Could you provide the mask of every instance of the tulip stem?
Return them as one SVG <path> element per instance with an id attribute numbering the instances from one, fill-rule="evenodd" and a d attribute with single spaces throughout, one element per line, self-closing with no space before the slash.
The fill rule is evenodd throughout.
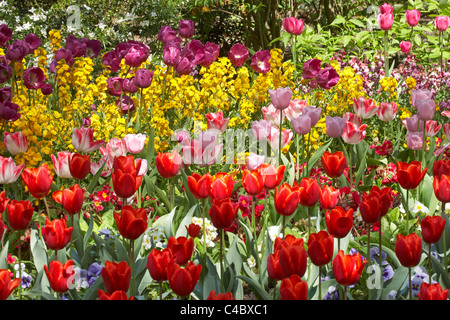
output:
<path id="1" fill-rule="evenodd" d="M 319 295 L 318 300 L 322 300 L 321 285 L 321 280 L 322 266 L 319 266 L 319 272 L 318 281 L 319 281 L 318 285 Z"/>
<path id="2" fill-rule="evenodd" d="M 225 289 L 224 282 L 224 269 L 223 252 L 224 232 L 224 230 L 222 227 L 220 230 L 221 235 L 220 244 L 220 259 L 221 277 L 221 283 L 223 288 Z"/>
<path id="3" fill-rule="evenodd" d="M 432 274 L 431 256 L 431 243 L 429 243 L 428 246 L 428 262 L 429 274 Z"/>
<path id="4" fill-rule="evenodd" d="M 385 77 L 389 77 L 389 68 L 388 51 L 388 32 L 389 31 L 385 30 L 384 38 L 385 54 Z"/>
<path id="5" fill-rule="evenodd" d="M 129 296 L 135 296 L 136 292 L 135 291 L 135 276 L 134 257 L 134 240 L 130 239 L 130 244 L 129 242 L 130 247 L 129 258 L 129 264 L 131 269 L 132 275 L 130 287 Z"/>
<path id="6" fill-rule="evenodd" d="M 162 281 L 159 281 L 159 296 L 161 302 L 162 300 Z"/>
<path id="7" fill-rule="evenodd" d="M 256 218 L 255 209 L 256 197 L 253 196 L 252 199 L 252 227 L 254 235 L 254 240 L 256 252 L 257 252 L 257 240 L 256 223 Z"/>
<path id="8" fill-rule="evenodd" d="M 45 196 L 44 195 L 43 199 L 45 206 L 47 215 L 50 219 L 50 213 L 48 204 Z"/>
<path id="9" fill-rule="evenodd" d="M 301 160 L 300 160 L 299 143 L 299 136 L 297 133 L 296 138 L 296 145 L 297 163 L 296 178 L 297 182 L 299 180 L 300 170 L 300 166 Z"/>
<path id="10" fill-rule="evenodd" d="M 20 283 L 19 286 L 19 300 L 23 299 L 22 298 L 21 292 L 22 290 L 22 276 L 21 259 L 21 232 L 19 229 L 18 234 L 19 234 L 18 239 L 18 251 L 19 269 L 18 267 Z"/>
<path id="11" fill-rule="evenodd" d="M 279 167 L 282 163 L 281 161 L 282 147 L 282 126 L 283 114 L 283 110 L 280 110 L 280 118 L 279 135 L 279 165 L 278 163 Z"/>
<path id="12" fill-rule="evenodd" d="M 411 267 L 408 268 L 409 282 L 409 300 L 412 300 L 412 286 L 411 271 Z"/>
<path id="13" fill-rule="evenodd" d="M 443 258 L 444 266 L 444 270 L 448 271 L 447 270 L 447 248 L 446 244 L 447 244 L 445 232 L 445 226 L 443 230 L 443 236 L 442 234 L 441 238 L 443 242 L 444 260 Z M 446 215 L 445 211 L 445 207 L 446 203 L 442 201 L 441 206 L 442 206 L 441 211 L 441 215 L 442 219 L 443 219 L 447 218 L 444 216 Z"/>
<path id="14" fill-rule="evenodd" d="M 203 201 L 202 211 L 203 225 L 203 239 L 204 253 L 204 257 L 206 263 L 207 250 L 206 241 L 206 231 L 205 212 L 206 202 L 206 198 L 204 198 Z"/>
<path id="15" fill-rule="evenodd" d="M 371 242 L 370 236 L 371 234 L 370 229 L 370 225 L 369 223 L 367 230 L 368 239 L 367 248 L 367 259 L 369 262 L 370 252 L 370 240 Z"/>
<path id="16" fill-rule="evenodd" d="M 406 207 L 405 209 L 407 214 L 406 229 L 406 234 L 409 234 L 409 189 L 407 189 L 406 192 Z"/>
<path id="17" fill-rule="evenodd" d="M 171 179 L 170 177 L 168 181 L 169 185 L 169 191 L 170 203 L 171 207 L 170 210 L 172 211 L 174 206 L 173 203 L 173 192 L 172 188 L 173 189 L 171 181 Z"/>

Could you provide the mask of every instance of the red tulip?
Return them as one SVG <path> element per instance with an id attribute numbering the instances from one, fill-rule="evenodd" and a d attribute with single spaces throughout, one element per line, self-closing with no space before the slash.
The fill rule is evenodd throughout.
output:
<path id="1" fill-rule="evenodd" d="M 295 274 L 294 274 L 289 277 L 282 280 L 280 286 L 280 290 L 281 300 L 307 300 L 308 289 L 306 281 L 302 281 L 301 277 Z"/>
<path id="2" fill-rule="evenodd" d="M 443 290 L 440 284 L 439 283 L 429 284 L 425 282 L 422 282 L 418 296 L 419 300 L 447 300 L 448 298 L 448 289 Z"/>
<path id="3" fill-rule="evenodd" d="M 129 288 L 130 284 L 131 276 L 131 269 L 126 261 L 122 261 L 118 263 L 116 262 L 106 261 L 104 266 L 101 271 L 101 273 L 104 283 L 106 289 L 108 293 L 112 294 L 116 291 L 120 291 L 121 290 L 127 292 Z"/>
<path id="4" fill-rule="evenodd" d="M 169 152 L 163 153 L 158 153 L 156 157 L 156 166 L 158 171 L 163 178 L 170 178 L 175 177 L 179 173 L 182 163 L 182 159 L 179 153 L 174 149 L 170 154 Z"/>
<path id="5" fill-rule="evenodd" d="M 153 280 L 158 281 L 163 281 L 167 280 L 166 267 L 170 264 L 168 263 L 174 262 L 174 258 L 170 249 L 159 250 L 157 249 L 153 249 L 148 256 L 146 266 Z"/>
<path id="6" fill-rule="evenodd" d="M 24 168 L 21 174 L 23 180 L 32 196 L 36 198 L 36 199 L 40 199 L 47 195 L 50 191 L 53 180 L 53 176 L 48 168 L 46 162 L 38 168 Z"/>
<path id="7" fill-rule="evenodd" d="M 319 204 L 320 202 L 320 208 L 324 209 L 325 210 L 333 209 L 337 204 L 339 200 L 340 192 L 334 188 L 327 185 L 324 185 L 320 193 Z"/>
<path id="8" fill-rule="evenodd" d="M 81 189 L 78 184 L 75 184 L 75 185 L 67 189 L 62 190 L 60 200 L 61 198 L 61 203 L 69 215 L 73 215 L 78 213 L 81 209 L 83 205 L 84 199 L 84 189 Z"/>
<path id="9" fill-rule="evenodd" d="M 190 260 L 187 265 L 183 268 L 179 265 L 175 263 L 171 263 L 167 268 L 167 273 L 169 284 L 173 292 L 178 295 L 182 297 L 186 297 L 191 294 L 195 287 L 199 279 L 202 268 L 202 265 L 196 265 Z"/>
<path id="10" fill-rule="evenodd" d="M 286 277 L 296 274 L 301 277 L 305 274 L 307 266 L 307 255 L 306 251 L 304 247 L 304 243 L 302 240 L 300 244 L 295 245 L 281 246 L 280 250 L 279 259 L 280 268 L 285 276 Z"/>
<path id="11" fill-rule="evenodd" d="M 173 237 L 169 237 L 167 245 L 167 249 L 171 251 L 173 256 L 175 259 L 175 263 L 182 265 L 186 264 L 191 258 L 193 253 L 194 247 L 194 243 L 193 238 L 188 238 L 181 236 L 177 238 Z"/>
<path id="12" fill-rule="evenodd" d="M 436 198 L 440 201 L 444 203 L 449 203 L 450 201 L 450 174 L 442 174 L 439 176 L 435 176 L 433 180 L 433 187 Z"/>
<path id="13" fill-rule="evenodd" d="M 211 207 L 208 212 L 212 223 L 216 228 L 221 229 L 225 229 L 230 227 L 236 215 L 237 211 L 239 207 L 234 205 L 229 198 L 221 200 L 214 199 Z"/>
<path id="14" fill-rule="evenodd" d="M 271 164 L 267 164 L 265 163 L 261 165 L 260 170 L 264 183 L 264 188 L 267 190 L 272 190 L 280 184 L 283 179 L 285 170 L 285 166 L 281 165 L 277 168 Z"/>
<path id="15" fill-rule="evenodd" d="M 209 197 L 209 191 L 211 184 L 212 179 L 211 174 L 207 173 L 202 176 L 197 173 L 192 174 L 192 175 L 187 177 L 187 184 L 189 189 L 193 195 L 196 199 L 204 199 Z"/>
<path id="16" fill-rule="evenodd" d="M 442 235 L 447 221 L 439 216 L 427 216 L 421 221 L 422 237 L 424 242 L 428 244 L 432 244 L 438 242 Z"/>
<path id="17" fill-rule="evenodd" d="M 341 206 L 337 206 L 333 209 L 327 210 L 325 218 L 326 223 L 328 232 L 336 238 L 344 238 L 350 231 L 353 226 L 353 209 L 349 208 L 346 212 Z"/>
<path id="18" fill-rule="evenodd" d="M 285 216 L 288 216 L 294 213 L 298 206 L 300 201 L 300 195 L 298 187 L 291 187 L 288 183 L 284 183 L 280 186 L 275 188 L 274 200 L 275 204 L 275 208 L 278 214 Z"/>
<path id="19" fill-rule="evenodd" d="M 401 234 L 397 234 L 397 241 L 395 247 L 395 252 L 398 259 L 403 266 L 408 268 L 416 266 L 420 262 L 422 251 L 422 241 L 416 233 L 413 233 L 406 236 Z"/>
<path id="20" fill-rule="evenodd" d="M 82 155 L 78 153 L 72 153 L 69 159 L 69 166 L 70 172 L 73 178 L 81 180 L 85 178 L 90 172 L 91 166 L 90 155 Z"/>
<path id="21" fill-rule="evenodd" d="M 222 293 L 217 294 L 215 290 L 212 290 L 209 295 L 207 299 L 208 300 L 236 300 L 233 296 L 232 292 L 228 292 Z"/>
<path id="22" fill-rule="evenodd" d="M 72 287 L 75 276 L 75 272 L 73 268 L 73 260 L 69 260 L 63 264 L 57 260 L 53 260 L 50 262 L 50 266 L 48 269 L 47 265 L 44 265 L 44 270 L 49 282 L 51 287 L 54 291 L 59 293 L 63 293 L 67 291 Z"/>
<path id="23" fill-rule="evenodd" d="M 337 282 L 344 286 L 348 286 L 356 284 L 359 280 L 367 260 L 363 260 L 359 252 L 352 254 L 345 255 L 343 250 L 339 250 L 339 251 L 335 258 L 333 259 L 332 266 L 333 273 Z"/>
<path id="24" fill-rule="evenodd" d="M 71 238 L 73 227 L 67 228 L 66 221 L 63 219 L 56 219 L 52 220 L 46 219 L 45 226 L 43 232 L 45 242 L 48 248 L 54 250 L 60 250 L 66 247 L 69 242 Z"/>
<path id="25" fill-rule="evenodd" d="M 244 170 L 242 174 L 242 184 L 244 188 L 245 191 L 251 196 L 256 196 L 260 193 L 261 193 L 264 188 L 264 183 L 263 178 L 259 170 L 257 169 L 251 171 L 247 170 Z"/>
<path id="26" fill-rule="evenodd" d="M 192 223 L 187 226 L 185 226 L 188 234 L 190 237 L 195 238 L 199 236 L 201 230 L 201 226 L 197 224 L 193 223 Z"/>
<path id="27" fill-rule="evenodd" d="M 407 189 L 416 189 L 419 184 L 422 180 L 426 173 L 427 169 L 426 167 L 422 172 L 421 167 L 421 162 L 415 160 L 408 163 L 399 161 L 396 165 L 397 165 L 397 178 L 399 183 L 402 188 Z"/>
<path id="28" fill-rule="evenodd" d="M 7 269 L 0 269 L 0 300 L 6 300 L 16 288 L 20 285 L 22 279 L 16 278 L 12 280 L 11 279 L 11 271 Z"/>
<path id="29" fill-rule="evenodd" d="M 308 178 L 306 177 L 301 180 L 299 185 L 300 203 L 304 206 L 308 207 L 312 207 L 319 201 L 320 195 L 320 191 L 321 193 L 320 187 L 316 179 L 312 178 Z"/>
<path id="30" fill-rule="evenodd" d="M 280 265 L 279 260 L 280 251 L 274 251 L 276 252 L 270 254 L 267 261 L 267 270 L 269 278 L 273 280 L 281 280 L 285 278 L 285 276 L 282 270 Z"/>
<path id="31" fill-rule="evenodd" d="M 126 156 L 119 156 L 114 158 L 113 167 L 113 172 L 111 173 L 113 185 L 114 190 L 117 196 L 121 198 L 128 198 L 134 195 L 137 190 L 141 184 L 142 180 L 142 175 L 138 175 L 140 169 L 141 163 L 140 158 L 135 165 L 134 159 L 132 155 Z"/>
<path id="32" fill-rule="evenodd" d="M 233 192 L 234 184 L 235 182 L 233 176 L 230 174 L 219 172 L 212 179 L 209 194 L 211 198 L 216 199 L 222 200 L 223 199 L 230 198 Z"/>
<path id="33" fill-rule="evenodd" d="M 112 293 L 111 294 L 103 291 L 104 290 L 98 289 L 98 294 L 99 300 L 134 300 L 134 298 L 133 296 L 129 298 L 128 297 L 126 292 L 122 290 L 116 291 Z"/>
<path id="34" fill-rule="evenodd" d="M 310 258 L 312 263 L 317 266 L 322 266 L 327 264 L 332 261 L 333 256 L 334 244 L 334 240 L 333 236 L 326 231 L 322 230 L 317 233 L 311 233 L 307 243 L 308 247 L 308 255 Z"/>
<path id="35" fill-rule="evenodd" d="M 434 177 L 438 176 L 442 175 L 440 174 L 450 175 L 450 159 L 445 160 L 439 159 L 441 160 L 436 160 L 433 165 L 433 172 L 432 172 Z"/>
<path id="36" fill-rule="evenodd" d="M 387 187 L 381 189 L 377 186 L 373 186 L 368 195 L 364 192 L 362 201 L 359 208 L 363 220 L 367 223 L 372 224 L 377 222 L 385 215 L 386 215 L 392 203 L 393 199 L 391 195 L 391 189 Z"/>
<path id="37" fill-rule="evenodd" d="M 114 218 L 119 231 L 122 236 L 127 239 L 134 240 L 138 238 L 146 231 L 147 227 L 147 222 L 148 218 L 146 210 L 143 208 L 134 208 L 131 206 L 127 205 L 122 207 L 120 213 L 115 211 L 114 214 Z"/>
<path id="38" fill-rule="evenodd" d="M 8 202 L 9 204 L 10 199 L 6 198 L 6 192 L 4 191 L 3 190 L 0 194 L 0 214 L 4 212 L 6 210 L 7 206 Z"/>
<path id="39" fill-rule="evenodd" d="M 340 176 L 343 172 L 347 166 L 347 160 L 343 151 L 337 151 L 333 153 L 326 151 L 322 154 L 321 159 L 322 166 L 326 174 L 331 178 L 336 178 Z"/>
<path id="40" fill-rule="evenodd" d="M 29 225 L 34 212 L 34 208 L 32 206 L 30 201 L 21 200 L 17 200 L 13 199 L 7 206 L 7 217 L 10 228 L 16 231 L 22 231 L 28 228 Z"/>

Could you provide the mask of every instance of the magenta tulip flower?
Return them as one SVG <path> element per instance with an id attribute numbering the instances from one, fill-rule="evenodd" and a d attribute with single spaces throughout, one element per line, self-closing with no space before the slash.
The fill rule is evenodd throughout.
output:
<path id="1" fill-rule="evenodd" d="M 306 61 L 303 66 L 303 77 L 306 79 L 311 79 L 316 78 L 321 69 L 321 65 L 322 61 L 318 59 L 311 59 L 307 61 Z"/>
<path id="2" fill-rule="evenodd" d="M 412 10 L 407 10 L 405 14 L 405 18 L 409 26 L 413 27 L 418 25 L 418 23 L 420 19 L 421 14 L 419 10 L 415 9 L 410 9 Z"/>
<path id="3" fill-rule="evenodd" d="M 195 29 L 194 22 L 191 20 L 180 20 L 179 23 L 178 28 L 178 32 L 179 36 L 186 39 L 190 38 L 194 35 L 195 31 Z"/>
<path id="4" fill-rule="evenodd" d="M 391 29 L 393 24 L 394 19 L 394 15 L 391 13 L 380 13 L 378 16 L 377 21 L 379 26 L 381 30 L 387 31 Z"/>
<path id="5" fill-rule="evenodd" d="M 30 53 L 30 49 L 28 44 L 25 40 L 21 40 L 17 39 L 12 44 L 7 47 L 5 55 L 6 59 L 16 62 L 21 62 L 25 57 L 27 55 Z"/>
<path id="6" fill-rule="evenodd" d="M 201 66 L 206 68 L 210 66 L 214 61 L 216 61 L 219 56 L 220 50 L 220 46 L 217 44 L 209 42 L 206 42 L 204 46 L 204 57 L 202 61 L 200 63 Z"/>
<path id="7" fill-rule="evenodd" d="M 247 61 L 249 56 L 249 52 L 245 45 L 238 43 L 232 46 L 228 54 L 228 57 L 231 62 L 235 67 L 239 67 L 243 66 L 246 61 Z"/>
<path id="8" fill-rule="evenodd" d="M 177 36 L 177 31 L 173 30 L 170 26 L 164 25 L 166 26 L 162 26 L 158 34 L 158 40 L 164 43 L 174 40 Z"/>
<path id="9" fill-rule="evenodd" d="M 408 53 L 410 50 L 412 46 L 411 42 L 409 41 L 402 41 L 399 46 L 400 46 L 401 51 L 404 53 Z"/>
<path id="10" fill-rule="evenodd" d="M 335 86 L 339 81 L 340 77 L 336 70 L 332 67 L 328 67 L 321 69 L 318 73 L 316 77 L 317 84 L 324 89 L 328 90 Z"/>
<path id="11" fill-rule="evenodd" d="M 6 47 L 7 42 L 12 38 L 12 30 L 5 24 L 1 24 L 0 27 L 0 47 Z"/>
<path id="12" fill-rule="evenodd" d="M 15 103 L 13 103 L 9 101 L 5 101 L 2 103 L 0 103 L 0 119 L 6 120 L 12 122 L 17 120 L 22 116 L 19 112 L 19 105 Z"/>
<path id="13" fill-rule="evenodd" d="M 81 39 L 82 44 L 84 45 L 86 49 L 85 52 L 85 57 L 91 58 L 92 59 L 98 56 L 100 53 L 102 49 L 102 45 L 100 41 L 95 39 L 92 39 L 85 38 Z"/>
<path id="14" fill-rule="evenodd" d="M 288 18 L 284 18 L 282 24 L 282 25 L 286 32 L 293 35 L 299 35 L 302 33 L 304 25 L 304 21 L 301 19 L 297 19 L 294 17 L 290 17 Z"/>
<path id="15" fill-rule="evenodd" d="M 12 77 L 12 73 L 13 69 L 12 68 L 9 64 L 1 63 L 0 64 L 0 84 L 5 83 Z"/>
<path id="16" fill-rule="evenodd" d="M 269 50 L 263 50 L 261 51 L 257 51 L 251 58 L 251 67 L 255 72 L 260 73 L 264 73 L 262 74 L 269 72 L 271 68 L 270 63 L 271 56 Z"/>
<path id="17" fill-rule="evenodd" d="M 40 67 L 30 67 L 23 72 L 23 80 L 24 84 L 28 89 L 32 90 L 36 90 L 42 87 L 43 84 L 46 78 L 46 77 L 43 71 Z"/>
<path id="18" fill-rule="evenodd" d="M 446 16 L 437 16 L 435 19 L 435 25 L 437 29 L 438 30 L 442 32 L 446 31 L 449 26 L 450 18 Z"/>
<path id="19" fill-rule="evenodd" d="M 24 39 L 25 42 L 28 43 L 30 51 L 30 53 L 34 52 L 37 48 L 41 46 L 41 40 L 39 37 L 32 33 L 28 34 L 27 35 Z"/>
<path id="20" fill-rule="evenodd" d="M 154 71 L 151 71 L 145 68 L 141 68 L 136 71 L 134 79 L 135 85 L 140 88 L 146 88 L 150 87 L 151 84 L 153 79 Z"/>

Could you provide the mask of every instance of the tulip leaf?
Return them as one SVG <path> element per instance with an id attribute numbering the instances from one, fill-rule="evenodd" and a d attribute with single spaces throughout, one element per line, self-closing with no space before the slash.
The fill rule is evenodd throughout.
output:
<path id="1" fill-rule="evenodd" d="M 7 242 L 3 244 L 3 248 L 0 253 L 0 269 L 7 269 L 8 267 L 8 265 L 6 261 L 7 260 L 7 256 L 9 247 L 9 241 L 7 241 Z"/>
<path id="2" fill-rule="evenodd" d="M 98 276 L 89 288 L 87 288 L 87 289 L 83 296 L 82 300 L 96 300 L 96 299 L 98 296 L 98 290 L 103 288 L 104 282 L 102 277 L 100 275 L 99 278 Z"/>
<path id="3" fill-rule="evenodd" d="M 188 226 L 192 221 L 192 217 L 194 213 L 198 206 L 198 204 L 195 204 L 195 205 L 191 207 L 187 214 L 186 214 L 178 227 L 175 237 L 183 236 L 187 237 L 187 233 L 186 226 Z"/>
<path id="4" fill-rule="evenodd" d="M 309 176 L 309 174 L 314 166 L 315 166 L 317 162 L 324 153 L 328 148 L 332 142 L 334 140 L 331 138 L 325 143 L 316 150 L 313 155 L 308 161 L 308 170 L 307 172 Z"/>
<path id="5" fill-rule="evenodd" d="M 92 194 L 92 193 L 97 186 L 98 188 L 98 182 L 99 180 L 104 167 L 106 164 L 106 160 L 101 166 L 94 176 L 91 179 L 89 184 L 86 189 L 86 191 L 88 194 Z"/>
<path id="6" fill-rule="evenodd" d="M 44 269 L 43 268 L 45 264 L 46 266 L 48 262 L 47 250 L 43 241 L 39 238 L 37 229 L 33 229 L 31 230 L 30 239 L 30 246 L 33 257 L 34 264 L 36 268 L 37 272 L 39 272 Z"/>
<path id="7" fill-rule="evenodd" d="M 386 297 L 391 291 L 400 292 L 401 289 L 404 283 L 407 281 L 409 272 L 407 268 L 400 265 L 397 269 L 396 267 L 395 275 L 392 279 L 385 283 L 380 299 L 386 299 Z"/>
<path id="8" fill-rule="evenodd" d="M 72 225 L 73 229 L 72 234 L 72 242 L 75 247 L 77 254 L 81 260 L 84 254 L 84 249 L 83 237 L 80 225 L 80 218 L 78 214 L 76 214 L 72 216 Z"/>
<path id="9" fill-rule="evenodd" d="M 246 282 L 255 294 L 259 300 L 272 300 L 272 299 L 271 295 L 267 292 L 265 290 L 258 282 L 251 278 L 243 275 L 237 275 L 236 277 Z"/>

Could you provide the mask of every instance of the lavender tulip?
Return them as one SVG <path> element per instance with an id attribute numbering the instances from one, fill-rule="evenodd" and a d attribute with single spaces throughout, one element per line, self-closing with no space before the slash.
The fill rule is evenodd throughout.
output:
<path id="1" fill-rule="evenodd" d="M 255 139 L 259 141 L 268 139 L 270 135 L 271 131 L 271 126 L 272 126 L 271 122 L 263 119 L 258 121 L 254 121 L 252 124 L 252 131 L 255 138 Z"/>
<path id="2" fill-rule="evenodd" d="M 407 136 L 406 137 L 407 143 L 407 147 L 410 149 L 414 150 L 418 150 L 422 149 L 423 145 L 423 132 L 408 132 Z"/>
<path id="3" fill-rule="evenodd" d="M 417 116 L 418 116 L 420 120 L 425 121 L 431 120 L 433 119 L 436 108 L 436 104 L 434 100 L 433 99 L 430 99 L 426 100 L 420 100 L 416 102 L 417 110 Z"/>
<path id="4" fill-rule="evenodd" d="M 301 114 L 296 118 L 291 120 L 292 125 L 295 132 L 300 135 L 304 135 L 310 132 L 311 128 L 311 117 L 306 114 Z"/>
<path id="5" fill-rule="evenodd" d="M 326 133 L 329 137 L 334 138 L 336 138 L 341 137 L 344 131 L 347 120 L 341 117 L 335 116 L 337 117 L 326 116 Z"/>
<path id="6" fill-rule="evenodd" d="M 286 87 L 284 87 L 279 88 L 275 89 L 277 90 L 270 89 L 268 90 L 273 106 L 277 109 L 281 110 L 285 109 L 289 107 L 292 95 L 293 94 L 290 88 Z"/>
<path id="7" fill-rule="evenodd" d="M 311 125 L 312 127 L 316 125 L 320 119 L 322 109 L 321 108 L 317 108 L 314 106 L 308 106 L 305 108 L 303 108 L 302 113 L 308 115 L 311 119 Z"/>

